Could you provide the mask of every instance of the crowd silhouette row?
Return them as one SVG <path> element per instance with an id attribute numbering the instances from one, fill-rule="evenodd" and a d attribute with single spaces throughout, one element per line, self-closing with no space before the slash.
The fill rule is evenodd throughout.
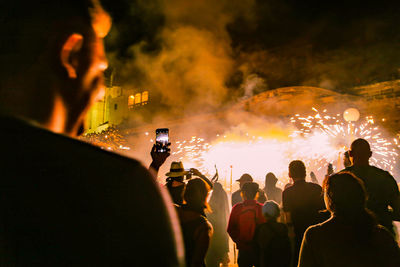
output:
<path id="1" fill-rule="evenodd" d="M 372 153 L 368 142 L 363 139 L 357 139 L 351 144 L 351 148 L 344 160 L 346 168 L 335 174 L 330 166 L 321 188 L 313 172 L 311 182 L 306 182 L 306 167 L 301 160 L 293 160 L 288 167 L 288 174 L 292 182 L 286 185 L 283 191 L 275 185 L 278 180 L 273 173 L 268 173 L 265 178 L 265 186 L 262 190 L 249 174 L 243 174 L 237 181 L 241 188 L 231 194 L 232 209 L 230 210 L 227 194 L 218 180 L 217 174 L 210 180 L 196 169 L 185 171 L 182 162 L 172 162 L 170 172 L 166 173 L 167 179 L 166 186 L 175 204 L 183 233 L 187 266 L 229 266 L 229 245 L 228 234 L 234 243 L 234 261 L 236 261 L 236 247 L 238 251 L 237 262 L 239 266 L 394 266 L 400 266 L 400 251 L 396 241 L 397 236 L 392 221 L 400 219 L 399 190 L 395 180 L 388 172 L 368 164 Z M 208 202 L 207 197 L 212 188 L 212 193 Z"/>

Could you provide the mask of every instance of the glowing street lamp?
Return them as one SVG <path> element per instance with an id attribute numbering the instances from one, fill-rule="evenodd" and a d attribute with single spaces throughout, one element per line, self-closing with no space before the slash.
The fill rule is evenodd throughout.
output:
<path id="1" fill-rule="evenodd" d="M 358 110 L 355 108 L 349 108 L 344 111 L 343 116 L 346 121 L 351 123 L 352 122 L 358 121 L 359 117 L 360 119 L 360 114 Z"/>

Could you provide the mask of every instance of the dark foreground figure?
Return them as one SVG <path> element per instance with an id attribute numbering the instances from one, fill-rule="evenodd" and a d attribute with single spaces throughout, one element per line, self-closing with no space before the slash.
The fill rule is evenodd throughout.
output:
<path id="1" fill-rule="evenodd" d="M 368 194 L 367 207 L 369 209 L 375 214 L 379 224 L 385 226 L 394 236 L 395 233 L 392 222 L 393 220 L 400 221 L 400 196 L 398 187 L 396 181 L 390 173 L 369 164 L 369 160 L 372 155 L 369 143 L 363 139 L 357 139 L 351 144 L 351 148 L 349 154 L 353 161 L 353 165 L 348 167 L 344 170 L 354 174 L 363 181 Z"/>
<path id="2" fill-rule="evenodd" d="M 66 136 L 75 136 L 87 110 L 103 87 L 103 72 L 107 66 L 102 39 L 110 29 L 110 18 L 97 1 L 72 1 L 68 0 L 48 1 L 28 1 L 14 0 L 2 2 L 0 13 L 2 21 L 0 29 L 0 55 L 2 62 L 0 69 L 0 93 L 2 154 L 0 184 L 0 266 L 182 266 L 183 251 L 176 214 L 167 193 L 163 192 L 148 171 L 138 162 L 97 148 Z"/>
<path id="3" fill-rule="evenodd" d="M 395 267 L 400 266 L 400 250 L 397 244 L 387 229 L 377 224 L 372 214 L 365 209 L 366 201 L 365 189 L 361 180 L 350 173 L 340 173 L 328 177 L 324 182 L 324 192 L 326 205 L 332 216 L 329 220 L 321 224 L 309 227 L 304 236 L 301 249 L 299 263 L 298 267 L 334 267 L 341 266 L 364 267 Z"/>

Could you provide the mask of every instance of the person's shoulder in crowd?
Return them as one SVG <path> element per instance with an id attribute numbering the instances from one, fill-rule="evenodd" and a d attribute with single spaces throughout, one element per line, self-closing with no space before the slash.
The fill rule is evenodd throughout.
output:
<path id="1" fill-rule="evenodd" d="M 370 165 L 370 166 L 357 167 L 351 166 L 346 168 L 341 171 L 342 172 L 346 171 L 354 173 L 356 176 L 360 176 L 361 180 L 368 179 L 370 182 L 372 178 L 372 181 L 381 183 L 385 183 L 385 185 L 394 187 L 398 188 L 397 183 L 394 177 L 387 171 L 382 169 L 375 166 Z M 366 176 L 367 177 L 362 177 L 362 176 Z"/>
<path id="2" fill-rule="evenodd" d="M 66 256 L 65 251 L 70 251 L 68 260 L 80 262 L 87 260 L 94 264 L 105 265 L 112 262 L 116 266 L 123 262 L 127 264 L 143 264 L 149 260 L 143 256 L 153 250 L 159 255 L 152 263 L 162 263 L 166 266 L 179 266 L 177 259 L 173 257 L 178 249 L 174 231 L 177 220 L 171 215 L 174 211 L 167 194 L 140 162 L 99 148 L 72 138 L 55 133 L 16 119 L 1 118 L 4 127 L 0 134 L 0 138 L 7 140 L 2 149 L 7 158 L 1 162 L 2 175 L 0 182 L 0 191 L 4 199 L 0 206 L 3 211 L 9 214 L 10 210 L 14 210 L 14 215 L 8 218 L 9 222 L 6 227 L 26 229 L 41 251 L 31 246 L 27 239 L 20 239 L 22 233 L 16 231 L 15 244 L 8 248 L 12 251 L 26 255 L 35 254 L 38 262 L 47 257 L 47 262 L 55 264 Z M 154 250 L 154 243 L 161 244 Z M 27 256 L 20 261 L 32 259 Z M 21 212 L 27 208 L 29 212 Z M 41 237 L 40 232 L 46 233 Z M 22 211 L 16 207 L 23 207 Z"/>

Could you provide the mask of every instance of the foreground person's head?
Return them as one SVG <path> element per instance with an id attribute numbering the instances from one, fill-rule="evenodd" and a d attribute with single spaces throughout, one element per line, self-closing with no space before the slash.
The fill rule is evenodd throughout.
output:
<path id="1" fill-rule="evenodd" d="M 197 209 L 209 209 L 209 207 L 207 203 L 207 198 L 208 194 L 210 191 L 210 187 L 203 179 L 199 178 L 195 178 L 188 181 L 184 194 L 184 199 L 187 205 Z"/>
<path id="2" fill-rule="evenodd" d="M 52 1 L 48 0 L 40 1 L 14 0 L 3 2 L 1 10 L 2 24 L 0 32 L 2 39 L 0 46 L 0 55 L 2 62 L 0 69 L 0 104 L 2 108 L 1 112 L 33 120 L 48 129 L 57 132 L 74 135 L 81 124 L 84 116 L 90 106 L 104 90 L 103 73 L 107 66 L 103 43 L 103 39 L 107 34 L 111 25 L 110 17 L 102 8 L 98 0 L 84 0 L 80 1 L 62 0 Z"/>
<path id="3" fill-rule="evenodd" d="M 293 181 L 304 180 L 305 180 L 306 176 L 306 168 L 303 162 L 299 160 L 295 160 L 289 163 L 289 177 L 293 179 Z"/>
<path id="4" fill-rule="evenodd" d="M 329 211 L 335 215 L 340 216 L 346 217 L 355 215 L 361 212 L 365 211 L 366 199 L 366 192 L 362 181 L 351 173 L 347 172 L 343 172 L 330 176 L 325 179 L 323 184 L 324 198 L 326 206 Z"/>

